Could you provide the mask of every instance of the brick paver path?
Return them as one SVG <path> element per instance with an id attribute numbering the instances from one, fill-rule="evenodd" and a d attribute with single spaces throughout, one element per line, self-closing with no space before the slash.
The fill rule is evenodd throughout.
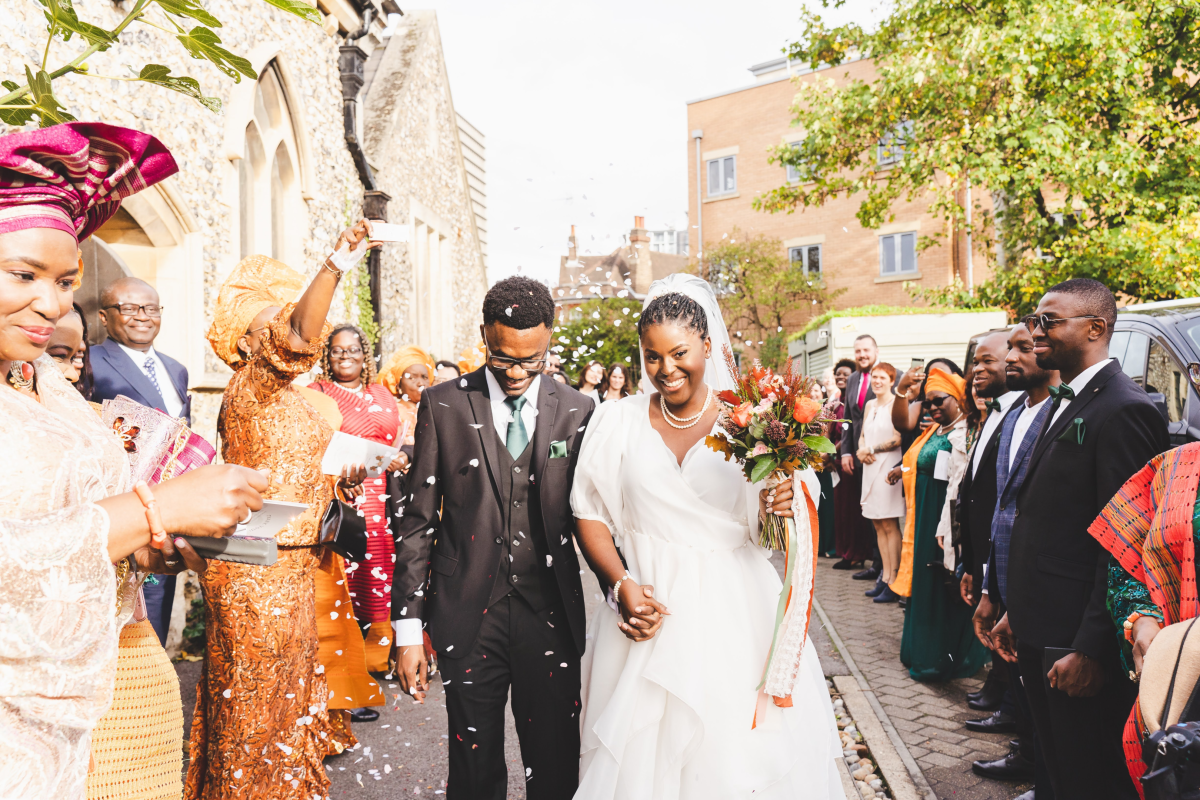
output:
<path id="1" fill-rule="evenodd" d="M 980 688 L 984 674 L 944 684 L 920 683 L 911 679 L 899 658 L 904 613 L 896 604 L 876 605 L 862 593 L 870 587 L 865 582 L 851 580 L 851 571 L 833 571 L 833 559 L 819 559 L 817 573 L 817 598 L 859 670 L 863 673 L 937 797 L 967 800 L 1011 800 L 1032 787 L 1028 784 L 995 781 L 978 777 L 970 770 L 973 759 L 996 759 L 1008 753 L 1010 735 L 971 733 L 962 722 L 986 715 L 967 708 L 965 694 Z"/>

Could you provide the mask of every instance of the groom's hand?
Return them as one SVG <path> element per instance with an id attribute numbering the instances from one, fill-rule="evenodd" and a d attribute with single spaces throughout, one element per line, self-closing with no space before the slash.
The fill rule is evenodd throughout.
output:
<path id="1" fill-rule="evenodd" d="M 621 610 L 622 621 L 618 623 L 620 630 L 634 642 L 646 641 L 652 638 L 661 626 L 664 615 L 671 614 L 665 606 L 653 598 L 653 585 L 640 586 L 630 581 L 621 586 L 621 595 L 618 599 Z"/>
<path id="2" fill-rule="evenodd" d="M 393 648 L 393 657 L 397 665 L 397 675 L 399 684 L 403 691 L 411 696 L 418 702 L 423 704 L 428 688 L 427 680 L 428 676 L 428 664 L 425 654 L 423 645 L 413 645 L 411 646 L 397 646 Z"/>

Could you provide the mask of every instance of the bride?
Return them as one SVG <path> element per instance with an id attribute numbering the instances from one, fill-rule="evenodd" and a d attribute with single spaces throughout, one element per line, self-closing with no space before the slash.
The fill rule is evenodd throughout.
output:
<path id="1" fill-rule="evenodd" d="M 782 581 L 756 541 L 759 513 L 792 514 L 791 482 L 778 487 L 773 497 L 753 492 L 738 465 L 705 446 L 704 437 L 718 429 L 716 391 L 733 387 L 720 353 L 729 340 L 710 285 L 694 276 L 674 275 L 653 284 L 638 323 L 645 376 L 656 391 L 601 405 L 592 417 L 581 449 L 571 497 L 583 555 L 620 605 L 619 616 L 601 606 L 591 621 L 582 667 L 581 770 L 576 800 L 725 800 L 729 798 L 823 799 L 842 796 L 835 759 L 841 756 L 830 700 L 814 647 L 806 642 L 789 709 L 760 701 L 758 688 L 771 642 Z"/>

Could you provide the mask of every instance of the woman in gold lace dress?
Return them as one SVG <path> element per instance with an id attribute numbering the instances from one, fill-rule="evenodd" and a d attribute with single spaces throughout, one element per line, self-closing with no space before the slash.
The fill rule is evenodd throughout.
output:
<path id="1" fill-rule="evenodd" d="M 144 570 L 180 559 L 164 532 L 152 537 L 151 510 L 130 490 L 129 465 L 120 442 L 44 353 L 60 320 L 69 313 L 81 272 L 78 244 L 117 212 L 121 199 L 175 172 L 174 160 L 154 138 L 137 132 L 97 123 L 72 123 L 0 137 L 0 375 L 0 464 L 5 465 L 0 487 L 0 704 L 0 794 L 6 797 L 72 799 L 84 797 L 95 726 L 112 701 L 119 631 L 133 614 L 139 579 Z M 153 491 L 162 530 L 193 535 L 228 535 L 248 511 L 262 508 L 256 486 L 266 489 L 266 477 L 239 467 L 213 466 L 156 486 Z"/>
<path id="2" fill-rule="evenodd" d="M 329 783 L 321 759 L 335 750 L 327 707 L 329 687 L 317 657 L 314 574 L 322 561 L 319 525 L 323 513 L 335 495 L 335 480 L 322 474 L 321 460 L 332 434 L 331 426 L 291 383 L 313 368 L 321 354 L 326 317 L 342 272 L 337 263 L 355 263 L 368 249 L 366 220 L 360 222 L 339 237 L 339 249 L 323 264 L 302 294 L 304 278 L 284 264 L 264 256 L 251 256 L 240 263 L 221 286 L 208 339 L 215 352 L 235 371 L 224 393 L 218 424 L 224 461 L 272 471 L 267 498 L 304 503 L 309 508 L 278 534 L 278 562 L 269 568 L 218 561 L 210 565 L 203 579 L 207 641 L 206 658 L 189 742 L 190 758 L 184 797 L 194 800 L 325 797 Z"/>

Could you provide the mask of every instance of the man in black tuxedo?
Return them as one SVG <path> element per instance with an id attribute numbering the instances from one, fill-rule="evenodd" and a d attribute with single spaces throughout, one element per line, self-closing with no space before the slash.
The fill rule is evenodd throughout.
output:
<path id="1" fill-rule="evenodd" d="M 146 282 L 134 277 L 123 277 L 106 286 L 101 295 L 99 317 L 107 332 L 107 340 L 91 348 L 89 354 L 94 384 L 92 399 L 99 402 L 123 395 L 139 403 L 190 422 L 191 398 L 188 392 L 188 371 L 182 364 L 157 350 L 153 346 L 161 325 L 162 309 L 157 291 Z M 161 644 L 165 645 L 171 617 L 176 586 L 176 575 L 157 575 L 142 586 L 148 616 Z"/>
<path id="2" fill-rule="evenodd" d="M 1126 772 L 1121 742 L 1124 725 L 1137 690 L 1119 666 L 1118 636 L 1106 606 L 1109 556 L 1086 529 L 1126 480 L 1169 445 L 1166 421 L 1150 399 L 1107 353 L 1116 318 L 1114 295 L 1098 281 L 1078 278 L 1055 285 L 1043 296 L 1035 314 L 1027 319 L 1039 368 L 1059 370 L 1062 385 L 1051 389 L 1050 412 L 1031 453 L 1026 477 L 1016 497 L 1007 568 L 1007 615 L 992 633 L 1003 653 L 1016 658 L 1057 800 L 1116 798 L 1135 800 L 1138 795 Z"/>
<path id="3" fill-rule="evenodd" d="M 577 788 L 580 739 L 580 660 L 585 648 L 585 613 L 569 495 L 577 456 L 594 403 L 573 389 L 543 376 L 556 312 L 549 292 L 540 282 L 514 276 L 492 286 L 484 300 L 482 333 L 488 353 L 484 367 L 459 379 L 432 387 L 424 393 L 418 412 L 413 460 L 409 474 L 410 497 L 398 530 L 392 606 L 400 687 L 421 700 L 427 690 L 422 628 L 427 627 L 441 669 L 449 721 L 449 777 L 446 796 L 451 800 L 502 800 L 508 795 L 504 748 L 505 707 L 510 689 L 530 800 L 568 800 Z"/>
<path id="4" fill-rule="evenodd" d="M 865 403 L 876 397 L 870 385 L 870 371 L 878 361 L 878 345 L 870 334 L 862 334 L 854 340 L 854 358 L 857 369 L 848 379 L 842 397 L 847 422 L 844 426 L 842 438 L 839 444 L 841 480 L 850 481 L 853 494 L 860 495 L 863 466 L 856 455 L 863 424 Z M 871 555 L 876 538 L 873 524 L 863 517 L 860 505 L 852 516 L 852 523 L 848 531 L 838 530 L 838 549 L 842 559 L 833 565 L 833 569 L 849 569 L 856 563 L 864 561 Z M 855 574 L 855 579 L 876 580 L 880 573 L 878 555 L 874 567 Z"/>

